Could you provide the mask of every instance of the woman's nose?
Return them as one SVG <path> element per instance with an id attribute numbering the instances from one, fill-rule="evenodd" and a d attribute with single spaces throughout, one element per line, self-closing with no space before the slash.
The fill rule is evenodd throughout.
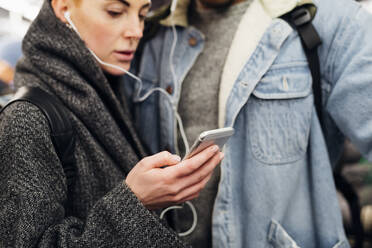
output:
<path id="1" fill-rule="evenodd" d="M 125 36 L 129 38 L 135 39 L 139 39 L 142 38 L 143 34 L 143 23 L 138 17 L 136 18 L 132 18 L 132 21 L 129 23 L 128 28 L 126 28 Z"/>

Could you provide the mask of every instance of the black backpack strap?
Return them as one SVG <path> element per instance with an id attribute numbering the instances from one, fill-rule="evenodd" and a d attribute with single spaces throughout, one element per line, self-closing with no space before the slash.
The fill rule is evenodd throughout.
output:
<path id="1" fill-rule="evenodd" d="M 319 59 L 317 49 L 321 44 L 321 40 L 316 30 L 311 23 L 312 19 L 309 9 L 305 7 L 299 7 L 282 17 L 287 21 L 293 27 L 297 30 L 301 39 L 304 51 L 307 58 L 313 81 L 312 86 L 313 87 L 314 101 L 318 117 L 322 127 L 323 127 L 324 123 L 323 124 L 322 97 L 321 83 L 320 66 Z"/>
<path id="2" fill-rule="evenodd" d="M 67 180 L 68 191 L 68 196 L 71 196 L 72 185 L 73 185 L 76 173 L 75 168 L 74 154 L 75 142 L 75 134 L 68 116 L 66 108 L 55 98 L 40 88 L 32 87 L 21 87 L 16 93 L 13 99 L 1 109 L 0 114 L 5 108 L 13 103 L 22 101 L 31 103 L 39 108 L 47 119 L 51 132 L 51 137 L 54 147 L 63 167 Z M 71 202 L 68 198 L 68 204 Z"/>

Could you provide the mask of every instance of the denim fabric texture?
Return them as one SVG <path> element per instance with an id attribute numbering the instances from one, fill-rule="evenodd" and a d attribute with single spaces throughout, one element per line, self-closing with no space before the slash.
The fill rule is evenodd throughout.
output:
<path id="1" fill-rule="evenodd" d="M 364 11 L 359 4 L 346 0 L 316 0 L 318 10 L 313 23 L 323 41 L 319 50 L 325 129 L 323 133 L 315 110 L 312 89 L 312 78 L 298 33 L 281 19 L 274 18 L 235 81 L 227 101 L 225 125 L 235 127 L 236 133 L 225 146 L 225 157 L 221 166 L 221 179 L 213 213 L 213 247 L 241 247 L 264 248 L 268 247 L 345 248 L 350 247 L 344 233 L 341 216 L 332 174 L 332 169 L 339 158 L 345 136 L 349 137 L 368 160 L 372 160 L 372 44 L 371 15 Z M 174 57 L 177 84 L 173 85 L 169 63 L 169 55 L 173 36 L 170 28 L 162 27 L 157 36 L 145 46 L 139 73 L 144 82 L 144 88 L 173 86 L 174 90 L 172 96 L 176 104 L 179 100 L 181 83 L 203 48 L 204 36 L 193 27 L 177 27 L 178 39 Z M 163 96 L 153 95 L 147 102 L 134 104 L 136 123 L 143 139 L 153 153 L 165 149 L 174 151 L 174 133 L 175 121 L 171 106 Z M 198 42 L 192 46 L 187 42 L 193 36 Z M 132 94 L 129 87 L 127 93 Z"/>

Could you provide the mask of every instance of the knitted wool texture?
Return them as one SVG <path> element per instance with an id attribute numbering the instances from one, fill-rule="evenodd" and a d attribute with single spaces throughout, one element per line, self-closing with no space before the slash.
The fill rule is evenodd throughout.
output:
<path id="1" fill-rule="evenodd" d="M 70 120 L 76 132 L 75 156 L 77 173 L 72 195 L 72 209 L 66 211 L 67 187 L 63 169 L 51 141 L 49 127 L 45 117 L 38 108 L 26 102 L 11 104 L 0 117 L 0 247 L 184 247 L 175 234 L 164 226 L 155 214 L 147 210 L 124 183 L 125 177 L 130 170 L 145 153 L 135 132 L 125 101 L 124 95 L 116 92 L 121 86 L 116 83 L 110 84 L 97 63 L 93 58 L 78 35 L 55 17 L 49 1 L 45 1 L 40 13 L 31 26 L 23 42 L 24 58 L 18 63 L 15 82 L 18 87 L 26 85 L 40 87 L 60 100 L 69 111 Z"/>

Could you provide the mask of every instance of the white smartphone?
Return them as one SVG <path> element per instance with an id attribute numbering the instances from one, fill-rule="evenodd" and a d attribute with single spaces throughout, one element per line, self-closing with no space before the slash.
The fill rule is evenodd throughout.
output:
<path id="1" fill-rule="evenodd" d="M 184 156 L 184 159 L 187 159 L 200 152 L 206 148 L 212 145 L 218 145 L 221 151 L 227 140 L 234 134 L 234 129 L 231 127 L 227 127 L 225 128 L 215 129 L 202 132 L 196 140 L 193 145 L 190 149 L 189 153 Z"/>

